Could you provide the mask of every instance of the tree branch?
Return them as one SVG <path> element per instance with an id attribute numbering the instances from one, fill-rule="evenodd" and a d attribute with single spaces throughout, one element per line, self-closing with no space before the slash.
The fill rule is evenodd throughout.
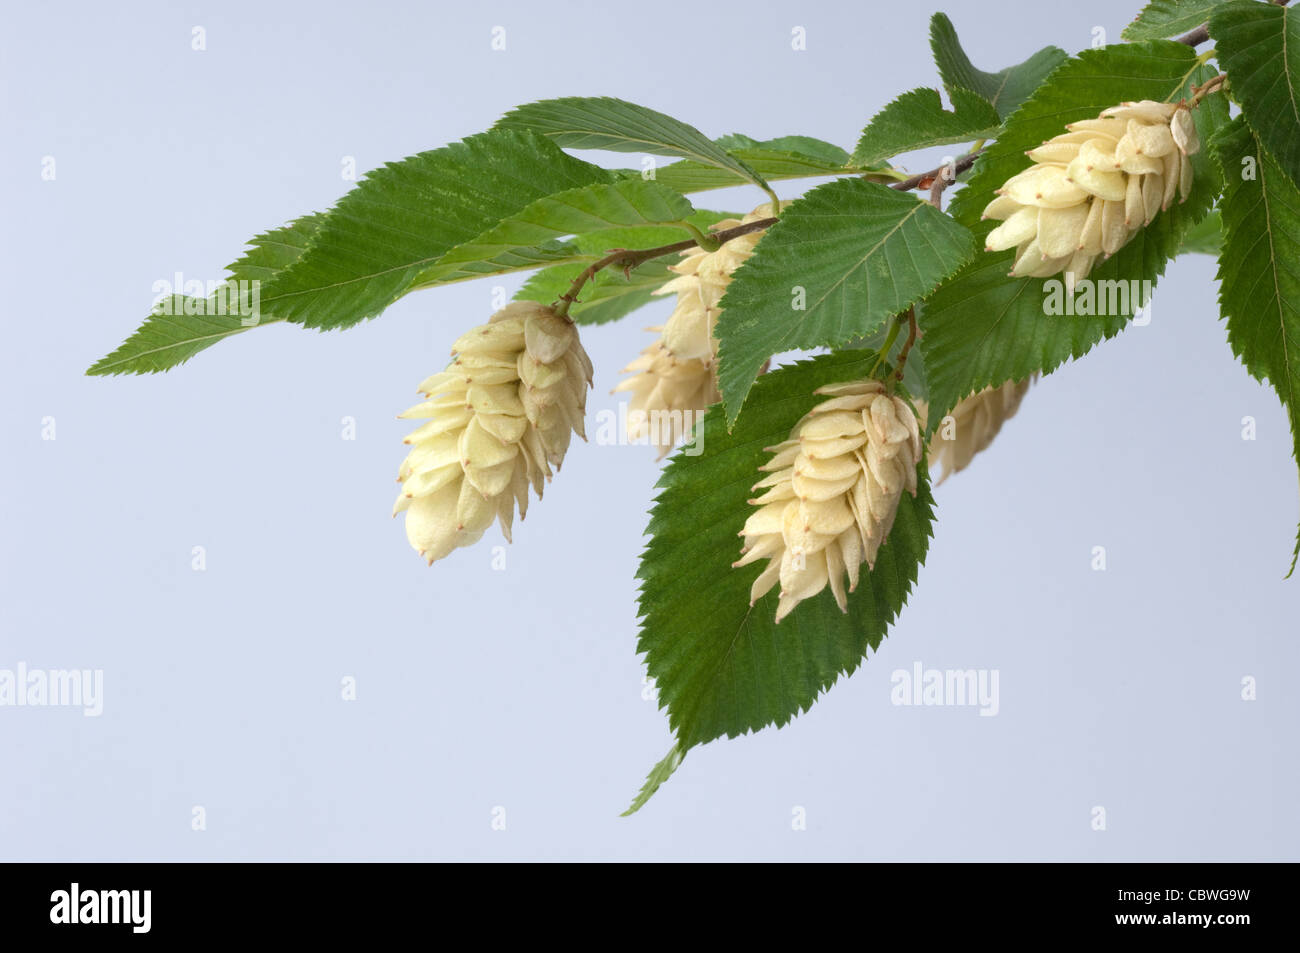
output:
<path id="1" fill-rule="evenodd" d="M 905 365 L 911 350 L 917 339 L 919 331 L 914 306 L 909 308 L 906 314 L 909 324 L 908 336 L 900 351 L 895 371 L 896 380 L 903 381 Z"/>
<path id="2" fill-rule="evenodd" d="M 947 163 L 929 171 L 915 175 L 897 183 L 893 183 L 888 187 L 902 191 L 909 191 L 918 187 L 924 188 L 931 186 L 936 178 L 948 178 L 942 174 L 947 170 L 951 169 L 952 175 L 950 182 L 973 165 L 974 161 L 984 150 L 980 148 L 958 157 L 951 163 Z"/>
<path id="3" fill-rule="evenodd" d="M 626 275 L 634 268 L 646 262 L 662 256 L 699 247 L 698 241 L 694 237 L 682 241 L 653 248 L 637 250 L 615 249 L 583 270 L 572 282 L 569 289 L 551 305 L 560 316 L 567 316 L 569 307 L 578 300 L 578 295 L 587 282 L 603 269 L 615 266 L 621 267 Z M 931 189 L 931 199 L 937 203 L 936 188 L 939 194 L 963 172 L 969 169 L 983 149 L 982 148 L 958 157 L 953 161 L 887 186 L 898 191 L 909 191 L 918 187 Z M 777 217 L 769 217 L 709 234 L 711 238 L 720 244 L 741 236 L 766 229 L 778 221 Z"/>
<path id="4" fill-rule="evenodd" d="M 1208 23 L 1204 23 L 1192 30 L 1182 36 L 1176 38 L 1175 42 L 1195 47 L 1209 39 Z"/>
<path id="5" fill-rule="evenodd" d="M 1203 85 L 1193 87 L 1192 106 L 1198 105 L 1205 96 L 1214 91 L 1222 88 L 1228 79 L 1227 74 L 1219 74 L 1207 80 Z"/>
<path id="6" fill-rule="evenodd" d="M 634 268 L 646 262 L 662 256 L 700 246 L 694 237 L 679 242 L 642 250 L 614 249 L 606 256 L 592 263 L 575 278 L 570 287 L 553 305 L 557 314 L 567 316 L 569 307 L 577 301 L 577 296 L 588 280 L 605 268 L 615 266 L 622 267 L 626 276 Z M 768 217 L 709 234 L 712 239 L 721 244 L 738 237 L 768 228 L 779 220 L 774 217 Z"/>

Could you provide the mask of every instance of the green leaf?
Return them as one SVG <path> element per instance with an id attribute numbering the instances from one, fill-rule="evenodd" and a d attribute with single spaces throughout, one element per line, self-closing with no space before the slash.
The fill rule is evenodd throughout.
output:
<path id="1" fill-rule="evenodd" d="M 373 170 L 327 214 L 305 254 L 263 288 L 263 303 L 276 314 L 306 326 L 329 329 L 347 327 L 380 313 L 409 289 L 415 277 L 457 245 L 471 240 L 545 196 L 586 185 L 613 182 L 613 173 L 569 156 L 546 138 L 524 130 L 495 130 Z"/>
<path id="2" fill-rule="evenodd" d="M 684 235 L 679 225 L 645 225 L 624 227 L 577 235 L 572 240 L 584 254 L 600 257 L 617 248 L 647 248 L 676 243 L 690 236 Z M 707 232 L 725 219 L 739 220 L 742 216 L 736 213 L 696 209 L 683 220 L 701 231 Z"/>
<path id="3" fill-rule="evenodd" d="M 1263 142 L 1293 181 L 1300 183 L 1300 88 L 1300 15 L 1290 8 L 1244 0 L 1234 0 L 1217 8 L 1210 19 L 1210 32 L 1216 43 L 1217 59 L 1228 75 L 1233 95 Z"/>
<path id="4" fill-rule="evenodd" d="M 496 128 L 523 128 L 548 136 L 561 147 L 577 149 L 598 149 L 622 152 L 636 152 L 679 157 L 726 170 L 749 182 L 765 185 L 762 176 L 692 126 L 652 109 L 611 97 L 567 97 L 536 102 L 519 107 L 498 120 Z"/>
<path id="5" fill-rule="evenodd" d="M 717 138 L 716 143 L 731 152 L 742 152 L 746 150 L 769 150 L 775 152 L 796 154 L 832 166 L 843 168 L 849 164 L 849 155 L 844 149 L 832 143 L 813 137 L 794 135 L 759 141 L 740 134 L 733 134 Z"/>
<path id="6" fill-rule="evenodd" d="M 224 339 L 262 325 L 281 321 L 282 317 L 267 313 L 265 300 L 258 302 L 260 313 L 254 323 L 251 315 L 237 313 L 239 304 L 227 294 L 224 308 L 215 294 L 204 299 L 175 294 L 164 300 L 168 314 L 157 308 L 123 344 L 89 368 L 87 375 L 103 375 L 156 373 L 184 363 L 200 351 Z M 312 214 L 253 238 L 246 253 L 228 267 L 228 282 L 265 282 L 298 259 L 321 223 L 323 214 Z M 202 309 L 204 313 L 186 314 L 187 310 Z M 252 305 L 251 296 L 243 303 Z"/>
<path id="7" fill-rule="evenodd" d="M 1225 179 L 1225 191 L 1221 206 L 1224 227 L 1223 250 L 1219 261 L 1220 303 L 1230 347 L 1254 378 L 1271 383 L 1285 407 L 1293 435 L 1295 457 L 1300 463 L 1300 275 L 1295 264 L 1300 260 L 1300 190 L 1242 117 L 1237 118 L 1217 135 L 1212 145 Z M 1294 571 L 1300 547 L 1298 538 L 1289 574 Z M 1253 166 L 1254 178 L 1246 179 L 1242 171 Z"/>
<path id="8" fill-rule="evenodd" d="M 604 269 L 584 286 L 579 302 L 571 306 L 568 314 L 577 324 L 599 324 L 619 319 L 653 300 L 653 292 L 675 276 L 668 266 L 678 260 L 678 256 L 666 256 L 640 264 L 626 275 L 619 269 Z M 516 300 L 532 300 L 548 303 L 555 301 L 569 288 L 580 271 L 615 248 L 651 248 L 674 243 L 682 238 L 679 229 L 657 226 L 643 226 L 580 235 L 573 241 L 583 258 L 581 262 L 547 267 L 533 274 L 515 296 Z M 690 224 L 705 232 L 722 220 L 736 217 L 724 212 L 697 210 L 686 219 Z"/>
<path id="9" fill-rule="evenodd" d="M 697 444 L 676 454 L 663 474 L 640 567 L 642 632 L 638 643 L 683 753 L 693 746 L 722 736 L 733 737 L 773 724 L 780 726 L 807 708 L 841 676 L 855 671 L 868 649 L 876 649 L 905 602 L 927 550 L 933 515 L 925 463 L 918 465 L 918 496 L 903 494 L 894 525 L 872 571 L 865 570 L 846 612 L 841 614 L 829 589 L 800 604 L 779 626 L 773 621 L 779 594 L 773 589 L 751 607 L 748 593 L 762 566 L 731 568 L 741 551 L 739 533 L 754 507 L 747 502 L 771 446 L 787 438 L 793 425 L 822 398 L 812 392 L 821 385 L 866 377 L 876 358 L 874 352 L 856 351 L 826 355 L 767 373 L 755 386 L 749 409 L 730 434 L 718 404 L 707 412 Z"/>
<path id="10" fill-rule="evenodd" d="M 931 48 L 945 86 L 950 94 L 957 88 L 976 92 L 994 106 L 999 116 L 1005 119 L 1032 94 L 1050 73 L 1068 57 L 1064 51 L 1054 46 L 1045 47 L 1023 62 L 994 73 L 983 72 L 974 66 L 960 45 L 954 26 L 946 15 L 937 12 L 931 19 L 930 36 Z"/>
<path id="11" fill-rule="evenodd" d="M 638 265 L 627 276 L 620 269 L 605 269 L 585 284 L 579 302 L 570 307 L 569 315 L 577 324 L 602 324 L 619 319 L 654 300 L 654 291 L 675 276 L 668 270 L 669 260 L 660 259 Z M 515 296 L 515 300 L 528 300 L 550 303 L 557 300 L 566 291 L 585 266 L 580 263 L 546 268 L 531 276 Z"/>
<path id="12" fill-rule="evenodd" d="M 929 401 L 929 386 L 921 349 L 914 343 L 909 352 L 903 371 L 902 384 L 909 397 L 917 401 Z M 868 349 L 878 352 L 882 350 L 889 335 L 890 323 L 886 322 L 874 333 L 846 343 L 844 349 Z M 892 367 L 897 365 L 899 356 L 906 345 L 908 334 L 904 324 L 885 359 Z M 919 301 L 913 305 L 919 323 L 922 319 L 925 304 Z"/>
<path id="13" fill-rule="evenodd" d="M 236 280 L 252 280 L 267 281 L 299 259 L 316 233 L 325 217 L 323 213 L 313 213 L 302 217 L 282 227 L 257 236 L 248 242 L 248 248 L 242 256 L 227 267 L 230 277 Z"/>
<path id="14" fill-rule="evenodd" d="M 835 145 L 807 137 L 789 136 L 759 142 L 739 134 L 718 139 L 732 154 L 769 181 L 860 173 L 864 171 L 851 163 L 847 152 Z M 695 192 L 746 184 L 747 179 L 732 171 L 684 159 L 655 170 L 656 180 L 683 193 Z"/>
<path id="15" fill-rule="evenodd" d="M 668 754 L 652 768 L 642 788 L 627 810 L 621 816 L 625 817 L 637 812 L 644 806 L 659 788 L 676 770 L 686 755 L 679 744 L 675 744 Z"/>
<path id="16" fill-rule="evenodd" d="M 774 181 L 778 180 L 846 174 L 851 171 L 841 167 L 834 167 L 824 162 L 794 153 L 765 150 L 744 150 L 737 152 L 767 179 Z M 656 180 L 682 193 L 698 192 L 747 184 L 747 180 L 727 170 L 688 161 L 680 161 L 658 168 L 655 172 Z"/>
<path id="17" fill-rule="evenodd" d="M 1140 12 L 1134 21 L 1125 28 L 1122 35 L 1125 40 L 1137 41 L 1166 38 L 1187 33 L 1208 20 L 1210 14 L 1226 0 L 1151 0 Z"/>
<path id="18" fill-rule="evenodd" d="M 998 113 L 989 101 L 979 94 L 955 87 L 950 95 L 954 108 L 952 112 L 945 111 L 938 90 L 923 87 L 901 95 L 877 114 L 863 132 L 853 156 L 855 162 L 865 165 L 903 153 L 934 146 L 996 136 L 1000 123 Z"/>
<path id="19" fill-rule="evenodd" d="M 787 350 L 834 346 L 871 333 L 890 317 L 899 314 L 972 257 L 975 248 L 969 231 L 912 194 L 854 178 L 825 183 L 794 203 L 760 241 L 753 255 L 737 270 L 722 301 L 716 332 L 719 343 L 719 383 L 729 422 L 734 421 L 762 364 L 773 355 Z"/>
<path id="20" fill-rule="evenodd" d="M 1111 299 L 1109 282 L 1123 281 L 1125 291 L 1144 281 L 1154 283 L 1190 228 L 1205 215 L 1220 187 L 1217 170 L 1203 150 L 1194 157 L 1194 187 L 1187 203 L 1174 203 L 1111 258 L 1095 266 L 1088 278 L 1094 291 L 1106 291 L 1107 315 L 1049 315 L 1045 309 L 1054 288 L 1041 278 L 1007 278 L 1015 252 L 983 253 L 928 299 L 920 345 L 924 353 L 931 399 L 930 430 L 959 400 L 981 388 L 1051 370 L 1122 330 L 1135 310 L 1131 294 Z M 980 222 L 982 210 L 1005 181 L 1029 165 L 1025 151 L 1062 132 L 1066 123 L 1095 116 L 1107 106 L 1130 100 L 1176 101 L 1187 96 L 1191 83 L 1204 81 L 1214 70 L 1196 64 L 1195 50 L 1170 40 L 1090 49 L 1063 64 L 1005 126 L 1002 136 L 978 159 L 971 180 L 954 198 L 951 213 L 973 230 L 981 244 L 996 222 Z M 1194 111 L 1201 142 L 1206 142 L 1228 113 L 1223 97 L 1210 96 Z"/>
<path id="21" fill-rule="evenodd" d="M 1177 255 L 1196 253 L 1217 256 L 1221 253 L 1223 238 L 1221 216 L 1217 209 L 1212 209 L 1201 221 L 1190 229 L 1184 236 Z"/>
<path id="22" fill-rule="evenodd" d="M 585 260 L 580 245 L 560 240 L 569 236 L 608 233 L 642 226 L 684 222 L 695 212 L 689 201 L 678 193 L 654 181 L 624 179 L 616 182 L 588 185 L 541 198 L 471 240 L 452 249 L 414 279 L 414 286 L 457 281 L 530 268 L 561 261 Z M 680 227 L 668 241 L 690 238 L 689 232 Z"/>

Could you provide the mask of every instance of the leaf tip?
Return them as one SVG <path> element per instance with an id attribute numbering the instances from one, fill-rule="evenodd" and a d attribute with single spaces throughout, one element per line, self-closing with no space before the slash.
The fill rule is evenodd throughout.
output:
<path id="1" fill-rule="evenodd" d="M 680 741 L 674 743 L 668 754 L 651 769 L 642 788 L 627 809 L 618 816 L 627 817 L 638 812 L 646 804 L 659 788 L 679 767 L 686 753 Z"/>

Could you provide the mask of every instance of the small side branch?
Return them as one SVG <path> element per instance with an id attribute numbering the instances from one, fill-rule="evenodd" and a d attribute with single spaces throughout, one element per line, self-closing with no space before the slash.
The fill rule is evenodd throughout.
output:
<path id="1" fill-rule="evenodd" d="M 1208 23 L 1204 23 L 1185 34 L 1176 38 L 1175 42 L 1194 47 L 1209 40 Z"/>
<path id="2" fill-rule="evenodd" d="M 637 250 L 615 249 L 583 270 L 574 280 L 567 291 L 551 305 L 559 315 L 567 316 L 570 306 L 576 302 L 584 286 L 599 272 L 610 267 L 621 267 L 626 274 L 639 265 L 656 258 L 702 246 L 696 238 L 690 238 L 682 241 L 654 248 Z M 931 200 L 937 204 L 942 191 L 955 180 L 958 175 L 970 168 L 984 149 L 978 149 L 963 155 L 949 163 L 891 184 L 887 187 L 900 191 L 910 191 L 917 188 L 931 189 Z M 775 217 L 770 217 L 708 234 L 709 243 L 715 242 L 720 245 L 732 239 L 769 228 L 779 220 Z"/>
<path id="3" fill-rule="evenodd" d="M 1206 95 L 1223 88 L 1228 79 L 1227 74 L 1219 74 L 1209 79 L 1203 84 L 1199 86 L 1193 87 L 1193 91 L 1192 106 L 1198 105 Z"/>
<path id="4" fill-rule="evenodd" d="M 896 183 L 892 183 L 889 187 L 901 191 L 909 191 L 919 187 L 923 188 L 932 187 L 935 181 L 939 179 L 945 179 L 948 185 L 959 175 L 970 168 L 974 163 L 976 159 L 984 150 L 980 148 L 958 157 L 951 163 L 947 163 L 929 171 L 915 175 Z"/>
<path id="5" fill-rule="evenodd" d="M 915 307 L 910 307 L 906 314 L 909 325 L 908 335 L 900 351 L 895 372 L 896 381 L 903 381 L 905 365 L 911 350 L 919 335 L 918 323 L 915 314 Z"/>
<path id="6" fill-rule="evenodd" d="M 553 306 L 557 314 L 566 317 L 570 306 L 578 300 L 578 296 L 585 284 L 600 271 L 609 267 L 621 267 L 626 276 L 636 267 L 646 262 L 666 255 L 699 247 L 699 243 L 694 237 L 676 243 L 640 250 L 616 249 L 587 267 L 574 279 L 568 290 L 557 299 Z M 720 245 L 735 238 L 770 227 L 778 221 L 774 216 L 711 233 L 708 237 Z"/>

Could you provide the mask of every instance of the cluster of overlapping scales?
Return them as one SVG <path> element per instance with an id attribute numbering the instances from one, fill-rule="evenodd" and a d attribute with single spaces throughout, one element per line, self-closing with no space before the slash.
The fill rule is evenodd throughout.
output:
<path id="1" fill-rule="evenodd" d="M 452 364 L 423 382 L 419 389 L 428 398 L 399 416 L 428 420 L 404 440 L 413 447 L 398 472 L 402 486 L 393 513 L 406 511 L 406 531 L 412 546 L 430 563 L 477 541 L 496 518 L 509 541 L 516 504 L 521 518 L 526 514 L 530 485 L 540 499 L 546 482 L 561 464 L 573 433 L 583 436 L 586 396 L 594 371 L 573 323 L 542 304 L 519 300 L 493 315 L 488 323 L 472 329 L 454 343 Z"/>
<path id="2" fill-rule="evenodd" d="M 630 392 L 628 434 L 635 439 L 647 437 L 663 457 L 690 429 L 708 407 L 721 399 L 717 386 L 717 341 L 713 333 L 722 310 L 719 304 L 736 269 L 749 257 L 764 232 L 754 231 L 727 241 L 714 251 L 698 249 L 683 252 L 683 259 L 669 268 L 677 275 L 655 291 L 657 295 L 676 294 L 676 306 L 664 325 L 646 329 L 659 335 L 622 373 L 631 374 L 615 388 L 615 392 Z M 771 203 L 760 206 L 741 220 L 725 219 L 712 226 L 716 232 L 772 216 Z"/>
<path id="3" fill-rule="evenodd" d="M 863 380 L 820 387 L 815 393 L 829 396 L 796 424 L 788 440 L 768 449 L 773 458 L 760 469 L 770 474 L 753 487 L 766 492 L 749 502 L 760 508 L 744 523 L 741 567 L 765 558 L 769 562 L 751 587 L 751 605 L 780 582 L 777 623 L 801 601 L 817 594 L 829 585 L 841 610 L 847 612 L 846 579 L 849 593 L 856 587 L 862 562 L 873 568 L 879 549 L 891 530 L 902 492 L 917 493 L 917 465 L 922 455 L 922 442 L 915 414 L 904 400 L 887 392 L 879 380 Z"/>
<path id="4" fill-rule="evenodd" d="M 1002 221 L 987 237 L 986 248 L 991 251 L 1017 248 L 1011 276 L 1047 277 L 1063 272 L 1068 290 L 1091 270 L 1095 263 L 1119 250 L 1178 195 L 1184 201 L 1191 192 L 1193 173 L 1189 156 L 1199 151 L 1199 140 L 1187 103 L 1172 104 L 1141 100 L 1106 109 L 1098 118 L 1068 124 L 1067 131 L 1027 153 L 1035 164 L 1007 181 L 983 211 L 983 217 Z"/>

